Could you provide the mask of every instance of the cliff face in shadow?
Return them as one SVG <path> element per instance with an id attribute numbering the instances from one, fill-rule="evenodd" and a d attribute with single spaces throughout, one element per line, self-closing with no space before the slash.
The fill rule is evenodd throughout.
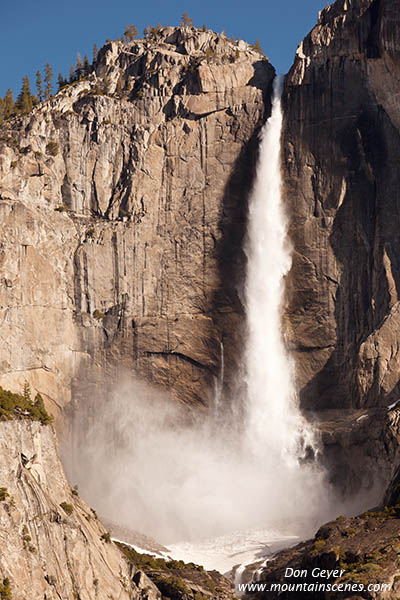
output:
<path id="1" fill-rule="evenodd" d="M 288 283 L 287 332 L 296 360 L 303 405 L 311 409 L 364 407 L 390 403 L 398 398 L 400 389 L 400 306 L 399 301 L 400 269 L 399 212 L 400 167 L 398 158 L 400 153 L 400 40 L 398 34 L 400 23 L 400 6 L 390 0 L 338 0 L 334 5 L 321 11 L 317 25 L 299 46 L 294 64 L 287 77 L 284 94 L 285 120 L 283 139 L 284 191 L 291 219 L 290 232 L 294 247 L 294 262 Z"/>
<path id="2" fill-rule="evenodd" d="M 131 43 L 111 42 L 102 48 L 90 76 L 65 88 L 24 117 L 6 122 L 0 130 L 1 304 L 0 384 L 15 389 L 25 379 L 55 405 L 56 397 L 61 408 L 74 398 L 96 396 L 98 390 L 118 380 L 121 372 L 133 373 L 168 390 L 175 399 L 190 404 L 207 405 L 222 369 L 222 346 L 225 346 L 225 384 L 229 387 L 237 365 L 242 311 L 232 273 L 238 278 L 247 191 L 254 157 L 255 135 L 269 109 L 269 93 L 274 72 L 268 60 L 243 41 L 234 42 L 223 36 L 189 27 L 165 28 Z"/>

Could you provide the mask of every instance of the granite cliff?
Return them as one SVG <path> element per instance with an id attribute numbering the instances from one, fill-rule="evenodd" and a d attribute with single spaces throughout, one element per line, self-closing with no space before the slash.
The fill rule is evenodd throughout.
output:
<path id="1" fill-rule="evenodd" d="M 25 379 L 60 408 L 120 376 L 120 371 L 134 373 L 169 390 L 175 398 L 189 403 L 208 404 L 224 361 L 224 383 L 229 397 L 240 360 L 243 313 L 239 295 L 243 274 L 242 241 L 246 226 L 246 198 L 251 185 L 259 129 L 269 114 L 273 66 L 250 45 L 189 26 L 156 30 L 144 40 L 107 43 L 100 52 L 89 77 L 66 88 L 25 116 L 3 124 L 0 137 L 0 205 L 3 227 L 1 242 L 1 384 L 15 388 Z M 400 116 L 396 92 L 399 77 L 398 6 L 385 0 L 340 0 L 320 13 L 317 25 L 299 46 L 293 66 L 286 79 L 283 99 L 285 114 L 282 161 L 295 261 L 287 285 L 286 335 L 296 359 L 298 380 L 305 409 L 374 407 L 397 399 L 399 381 L 397 337 L 399 253 L 397 246 L 398 132 Z"/>
<path id="2" fill-rule="evenodd" d="M 136 599 L 159 600 L 161 594 L 148 578 L 133 566 L 128 564 L 116 546 L 110 541 L 109 536 L 95 514 L 67 483 L 58 455 L 54 429 L 49 425 L 45 426 L 36 421 L 22 420 L 0 422 L 0 588 L 1 597 L 16 600 L 74 598 L 84 600 L 119 598 L 129 600 Z"/>
<path id="3" fill-rule="evenodd" d="M 5 123 L 0 134 L 1 285 L 0 290 L 1 319 L 0 384 L 15 389 L 25 379 L 53 405 L 53 412 L 80 398 L 88 399 L 125 373 L 133 373 L 168 390 L 176 400 L 205 406 L 212 396 L 225 348 L 225 384 L 232 387 L 231 373 L 237 370 L 242 308 L 236 286 L 246 208 L 246 194 L 250 186 L 256 146 L 256 132 L 268 115 L 270 90 L 274 72 L 267 59 L 246 43 L 190 27 L 168 28 L 153 31 L 146 39 L 127 43 L 109 42 L 101 49 L 88 79 L 66 87 L 25 116 Z"/>
<path id="4" fill-rule="evenodd" d="M 16 390 L 25 379 L 42 394 L 54 415 L 81 402 L 89 402 L 128 372 L 166 389 L 173 398 L 194 407 L 208 406 L 221 375 L 227 399 L 233 398 L 241 357 L 243 321 L 240 287 L 243 276 L 242 244 L 246 226 L 246 198 L 251 186 L 257 151 L 257 133 L 270 112 L 270 93 L 274 70 L 266 58 L 244 42 L 188 27 L 155 29 L 146 39 L 128 43 L 108 42 L 101 50 L 90 75 L 37 106 L 27 115 L 7 122 L 0 128 L 0 205 L 2 228 L 0 243 L 0 385 Z M 400 6 L 389 0 L 341 0 L 321 11 L 317 25 L 300 45 L 285 83 L 282 169 L 294 259 L 287 283 L 287 304 L 284 317 L 286 337 L 295 358 L 303 408 L 319 413 L 326 460 L 335 465 L 334 478 L 352 492 L 373 487 L 379 473 L 381 490 L 399 465 L 399 413 L 395 405 L 400 391 L 399 349 L 400 345 L 400 263 L 398 194 L 400 174 L 399 32 Z"/>
<path id="5" fill-rule="evenodd" d="M 400 383 L 399 354 L 399 195 L 400 105 L 399 101 L 400 65 L 400 5 L 389 0 L 339 0 L 319 13 L 318 23 L 298 47 L 294 64 L 286 79 L 284 92 L 285 122 L 283 138 L 284 191 L 290 218 L 290 233 L 293 246 L 293 266 L 288 280 L 285 319 L 287 337 L 295 358 L 302 403 L 320 422 L 325 458 L 331 469 L 331 476 L 348 494 L 361 490 L 365 501 L 369 493 L 379 507 L 351 519 L 340 518 L 321 527 L 314 539 L 279 554 L 265 566 L 256 564 L 252 568 L 261 583 L 317 584 L 325 581 L 311 577 L 312 569 L 343 569 L 342 576 L 332 577 L 328 582 L 350 586 L 339 592 L 312 590 L 296 592 L 298 598 L 398 598 L 398 561 L 399 401 Z M 285 578 L 286 568 L 305 569 L 309 577 Z M 248 598 L 277 597 L 279 592 L 247 594 Z M 386 588 L 366 590 L 369 584 L 389 584 Z M 383 490 L 392 476 L 392 482 L 384 500 Z M 292 593 L 285 591 L 278 597 L 289 597 Z"/>
<path id="6" fill-rule="evenodd" d="M 291 236 L 294 247 L 294 264 L 289 285 L 287 317 L 290 341 L 295 353 L 303 404 L 314 410 L 325 408 L 356 408 L 390 404 L 399 397 L 399 306 L 398 299 L 400 267 L 398 196 L 400 173 L 398 158 L 400 146 L 400 106 L 398 98 L 400 71 L 399 4 L 388 0 L 340 0 L 320 13 L 318 23 L 298 48 L 294 64 L 287 77 L 284 98 L 285 111 L 284 154 L 283 162 L 286 198 L 291 217 Z"/>

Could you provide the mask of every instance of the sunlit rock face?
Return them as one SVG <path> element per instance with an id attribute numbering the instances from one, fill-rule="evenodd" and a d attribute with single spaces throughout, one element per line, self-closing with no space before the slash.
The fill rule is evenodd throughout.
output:
<path id="1" fill-rule="evenodd" d="M 269 62 L 246 43 L 189 27 L 166 28 L 132 43 L 111 42 L 102 48 L 89 78 L 64 89 L 26 116 L 5 124 L 0 131 L 1 284 L 0 289 L 0 384 L 15 389 L 26 379 L 53 403 L 53 411 L 68 404 L 73 397 L 95 395 L 94 387 L 113 383 L 121 371 L 137 374 L 169 391 L 177 400 L 207 405 L 221 372 L 222 344 L 225 358 L 224 378 L 229 389 L 238 366 L 242 315 L 237 286 L 243 274 L 242 244 L 246 207 L 257 147 L 256 134 L 270 110 L 270 92 L 274 71 Z"/>
<path id="2" fill-rule="evenodd" d="M 322 11 L 316 26 L 300 45 L 285 87 L 284 161 L 285 195 L 291 218 L 291 236 L 294 249 L 293 266 L 289 282 L 286 321 L 288 336 L 295 354 L 303 404 L 314 409 L 369 406 L 391 403 L 399 397 L 400 365 L 400 307 L 398 299 L 400 281 L 399 198 L 400 180 L 400 102 L 399 89 L 400 67 L 400 5 L 390 0 L 340 0 Z"/>
<path id="3" fill-rule="evenodd" d="M 108 540 L 107 533 L 95 514 L 67 483 L 57 452 L 55 435 L 51 426 L 44 426 L 37 422 L 15 421 L 0 422 L 0 537 L 0 581 L 9 580 L 10 595 L 5 597 L 21 600 L 28 598 L 73 598 L 106 600 L 113 596 L 124 600 L 146 598 L 150 600 L 159 600 L 161 595 L 149 579 L 141 572 L 142 586 L 136 584 L 139 572 L 128 565 L 117 547 Z"/>

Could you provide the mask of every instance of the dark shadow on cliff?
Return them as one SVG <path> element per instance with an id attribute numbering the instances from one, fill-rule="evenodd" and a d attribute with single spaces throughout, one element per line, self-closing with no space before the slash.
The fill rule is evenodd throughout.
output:
<path id="1" fill-rule="evenodd" d="M 360 372 L 360 350 L 363 343 L 380 328 L 390 312 L 391 300 L 385 256 L 389 262 L 397 297 L 400 289 L 400 245 L 398 239 L 400 222 L 397 190 L 400 184 L 400 172 L 389 156 L 400 155 L 400 135 L 381 106 L 368 104 L 361 110 L 357 121 L 336 134 L 336 139 L 342 156 L 346 158 L 347 192 L 340 207 L 336 212 L 329 242 L 342 271 L 340 282 L 336 295 L 335 314 L 337 341 L 335 348 L 326 364 L 313 378 L 302 391 L 302 398 L 305 405 L 313 408 L 374 406 L 378 404 L 389 403 L 398 398 L 400 387 L 400 382 L 387 394 L 381 389 L 377 370 L 379 357 L 375 357 L 374 365 L 363 358 L 367 379 L 373 368 L 373 384 L 364 388 L 357 376 Z"/>
<path id="2" fill-rule="evenodd" d="M 313 59 L 298 82 L 299 58 L 289 74 L 286 101 L 287 116 L 285 134 L 291 142 L 293 163 L 286 166 L 288 188 L 295 197 L 314 203 L 295 216 L 305 220 L 294 224 L 294 240 L 308 258 L 315 258 L 315 248 L 308 253 L 307 244 L 314 245 L 320 253 L 312 280 L 309 286 L 300 272 L 296 291 L 304 308 L 303 314 L 308 326 L 302 330 L 303 367 L 315 373 L 301 391 L 302 406 L 314 410 L 333 408 L 349 408 L 389 404 L 400 396 L 400 382 L 396 381 L 393 367 L 391 384 L 383 388 L 382 378 L 386 377 L 382 350 L 374 338 L 398 300 L 400 288 L 400 245 L 398 233 L 400 226 L 400 170 L 398 160 L 400 153 L 400 136 L 391 84 L 399 75 L 399 55 L 397 31 L 399 13 L 392 3 L 385 0 L 371 0 L 357 18 L 349 12 L 342 28 L 335 32 L 324 64 Z M 320 26 L 344 13 L 343 3 L 337 2 L 320 14 Z M 389 362 L 396 353 L 396 343 L 386 334 L 383 344 Z M 311 55 L 320 43 L 308 35 L 304 43 Z M 305 165 L 311 172 L 312 191 L 307 188 L 308 182 L 301 172 Z M 333 344 L 334 348 L 325 364 L 318 366 L 329 351 Z M 360 351 L 367 340 L 369 347 L 363 356 Z M 361 3 L 354 2 L 354 12 L 361 8 Z M 346 193 L 341 197 L 343 181 L 346 185 Z M 335 293 L 334 283 L 337 278 L 339 282 Z M 336 341 L 331 332 L 336 327 Z M 331 262 L 331 250 L 336 260 Z M 348 47 L 346 54 L 340 50 Z"/>

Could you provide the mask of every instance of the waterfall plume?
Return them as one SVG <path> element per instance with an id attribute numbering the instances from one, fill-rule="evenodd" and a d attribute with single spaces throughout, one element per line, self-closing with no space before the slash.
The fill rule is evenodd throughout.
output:
<path id="1" fill-rule="evenodd" d="M 249 201 L 248 227 L 245 248 L 247 259 L 247 269 L 245 289 L 245 300 L 248 332 L 245 355 L 245 364 L 247 395 L 247 422 L 246 433 L 255 453 L 262 452 L 267 444 L 271 456 L 279 460 L 296 460 L 303 451 L 305 445 L 312 446 L 312 435 L 299 410 L 294 379 L 294 365 L 286 350 L 281 327 L 282 306 L 284 299 L 285 277 L 291 267 L 291 249 L 287 237 L 287 222 L 282 199 L 281 162 L 281 135 L 283 115 L 281 105 L 282 77 L 278 76 L 274 80 L 271 116 L 261 133 L 257 171 L 254 185 Z"/>

